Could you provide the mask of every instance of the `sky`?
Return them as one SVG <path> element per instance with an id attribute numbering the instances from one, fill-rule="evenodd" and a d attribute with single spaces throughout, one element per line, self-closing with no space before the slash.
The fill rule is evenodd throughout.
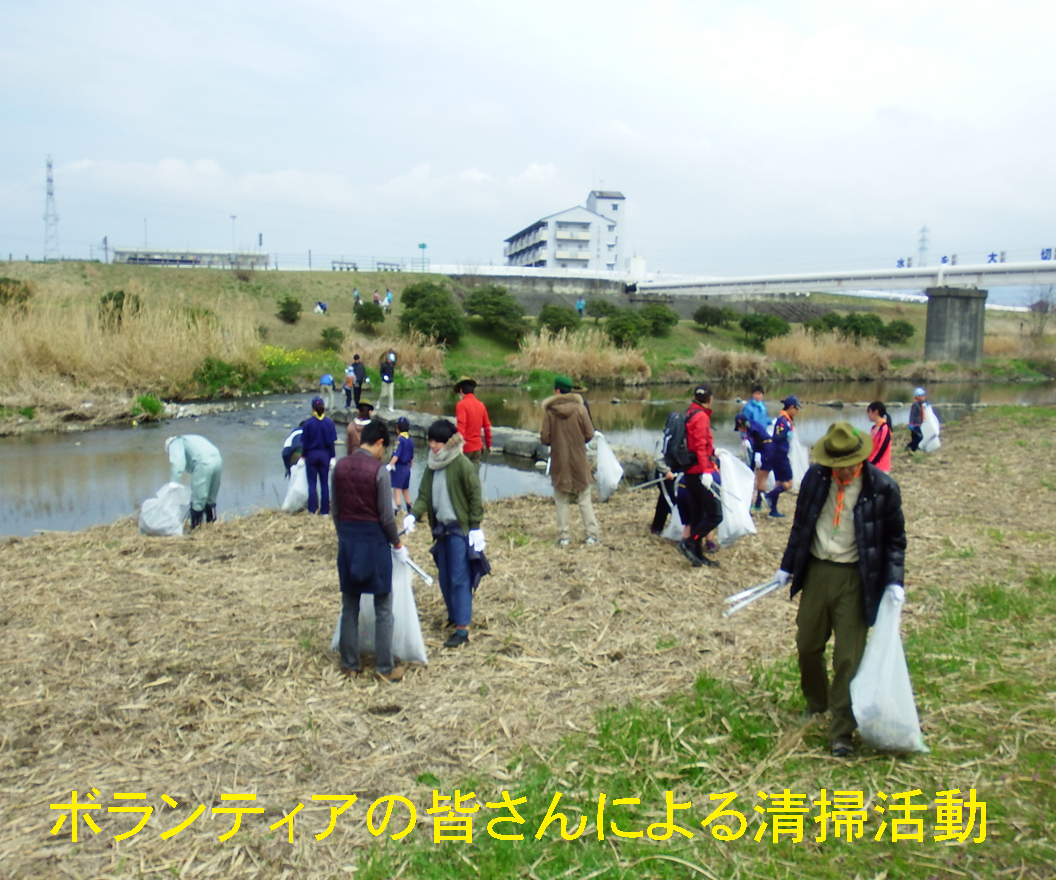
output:
<path id="1" fill-rule="evenodd" d="M 989 251 L 1005 251 L 1009 260 L 1038 259 L 1042 248 L 1056 247 L 1056 56 L 1051 47 L 1056 5 L 1006 0 L 810 2 L 753 0 L 626 2 L 362 2 L 358 0 L 97 2 L 5 3 L 0 45 L 0 258 L 43 256 L 46 158 L 53 157 L 60 251 L 66 257 L 100 256 L 104 235 L 110 246 L 225 250 L 263 248 L 288 269 L 341 256 L 359 261 L 417 259 L 423 242 L 432 264 L 502 264 L 503 240 L 541 217 L 583 203 L 592 188 L 618 189 L 626 196 L 623 250 L 640 254 L 654 272 L 723 275 L 887 267 L 918 254 L 921 227 L 928 227 L 928 264 L 955 253 L 959 263 L 984 262 Z"/>

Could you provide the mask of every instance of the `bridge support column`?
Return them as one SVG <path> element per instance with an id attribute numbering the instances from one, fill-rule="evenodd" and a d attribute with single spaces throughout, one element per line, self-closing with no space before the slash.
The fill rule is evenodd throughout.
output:
<path id="1" fill-rule="evenodd" d="M 928 288 L 925 292 L 928 298 L 925 344 L 925 359 L 931 361 L 952 362 L 971 367 L 980 367 L 982 363 L 986 290 L 944 287 Z"/>

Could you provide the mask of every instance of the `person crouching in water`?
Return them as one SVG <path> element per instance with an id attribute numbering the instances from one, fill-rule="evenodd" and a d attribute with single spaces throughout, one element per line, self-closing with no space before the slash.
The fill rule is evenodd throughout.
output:
<path id="1" fill-rule="evenodd" d="M 409 420 L 405 417 L 400 417 L 396 422 L 397 436 L 396 442 L 387 468 L 391 475 L 394 507 L 398 513 L 401 509 L 401 494 L 407 512 L 410 512 L 411 502 L 409 488 L 412 464 L 414 456 L 414 443 L 409 434 L 410 426 Z"/>
<path id="2" fill-rule="evenodd" d="M 880 401 L 875 401 L 868 406 L 867 412 L 869 419 L 874 423 L 871 430 L 872 440 L 872 452 L 868 461 L 886 473 L 891 473 L 891 448 L 893 436 L 890 417 L 887 413 L 885 404 Z"/>
<path id="3" fill-rule="evenodd" d="M 793 477 L 789 454 L 791 434 L 795 417 L 799 411 L 799 402 L 797 396 L 791 395 L 782 401 L 783 409 L 775 421 L 770 449 L 770 462 L 764 461 L 764 466 L 769 465 L 774 474 L 775 486 L 766 496 L 770 510 L 769 516 L 777 518 L 786 516 L 779 512 L 777 507 L 779 494 L 792 488 Z"/>
<path id="4" fill-rule="evenodd" d="M 362 429 L 359 447 L 341 459 L 334 469 L 331 511 L 338 537 L 337 567 L 342 597 L 342 610 L 340 630 L 340 654 L 345 675 L 353 679 L 360 671 L 358 644 L 360 602 L 363 593 L 373 594 L 375 614 L 375 668 L 377 678 L 391 682 L 402 680 L 404 669 L 393 666 L 392 561 L 391 546 L 399 562 L 405 565 L 410 555 L 398 536 L 393 509 L 389 472 L 381 463 L 390 438 L 385 423 L 374 420 Z"/>
<path id="5" fill-rule="evenodd" d="M 170 465 L 170 481 L 177 482 L 185 471 L 191 475 L 191 531 L 199 526 L 204 518 L 206 522 L 214 522 L 216 518 L 215 506 L 221 478 L 222 458 L 218 448 L 201 435 L 189 434 L 166 438 L 165 449 Z"/>
<path id="6" fill-rule="evenodd" d="M 831 753 L 837 757 L 853 757 L 852 735 L 857 726 L 852 709 L 849 684 L 857 672 L 866 643 L 868 628 L 874 625 L 882 596 L 889 590 L 897 602 L 904 601 L 904 564 L 906 537 L 899 485 L 867 460 L 871 452 L 871 441 L 846 421 L 831 424 L 825 436 L 813 447 L 814 464 L 805 472 L 788 541 L 776 578 L 783 586 L 791 583 L 790 598 L 800 591 L 796 639 L 802 691 L 807 702 L 807 717 L 830 711 L 829 733 Z M 825 648 L 831 633 L 836 638 L 832 655 L 833 677 L 830 686 L 825 666 Z"/>
<path id="7" fill-rule="evenodd" d="M 483 514 L 480 484 L 475 466 L 462 452 L 464 440 L 452 423 L 444 418 L 431 423 L 427 433 L 429 452 L 427 467 L 418 490 L 418 496 L 410 512 L 403 520 L 403 527 L 409 533 L 414 531 L 416 521 L 427 515 L 435 542 L 431 550 L 437 566 L 440 585 L 448 615 L 448 625 L 455 625 L 455 633 L 445 641 L 444 648 L 457 648 L 467 643 L 472 614 L 471 572 L 469 550 L 484 551 L 485 540 L 481 525 Z"/>

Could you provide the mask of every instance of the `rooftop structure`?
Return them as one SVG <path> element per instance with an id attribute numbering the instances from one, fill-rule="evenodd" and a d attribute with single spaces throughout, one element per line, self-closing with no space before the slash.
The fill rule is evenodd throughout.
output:
<path id="1" fill-rule="evenodd" d="M 624 214 L 625 198 L 621 192 L 594 190 L 588 195 L 586 207 L 578 206 L 544 217 L 506 239 L 504 252 L 507 266 L 561 268 L 616 271 L 621 253 L 619 234 Z"/>

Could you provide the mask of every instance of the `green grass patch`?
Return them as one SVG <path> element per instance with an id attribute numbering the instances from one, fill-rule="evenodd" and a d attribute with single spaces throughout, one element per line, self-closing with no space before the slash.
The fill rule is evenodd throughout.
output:
<path id="1" fill-rule="evenodd" d="M 156 418 L 162 414 L 164 410 L 164 405 L 162 401 L 153 394 L 145 394 L 137 397 L 132 408 L 132 415 L 136 417 L 152 418 Z"/>
<path id="2" fill-rule="evenodd" d="M 35 407 L 29 406 L 19 408 L 0 405 L 0 419 L 15 418 L 20 417 L 31 420 L 35 417 L 36 411 Z"/>

